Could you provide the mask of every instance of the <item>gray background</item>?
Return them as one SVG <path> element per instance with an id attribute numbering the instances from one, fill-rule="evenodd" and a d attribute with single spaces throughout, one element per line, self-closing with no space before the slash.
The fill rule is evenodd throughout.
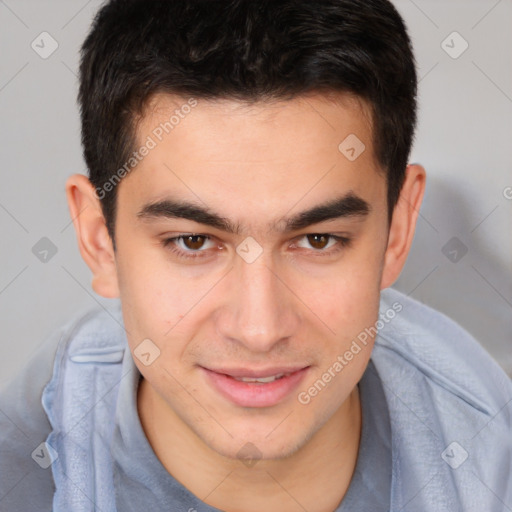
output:
<path id="1" fill-rule="evenodd" d="M 512 282 L 511 265 L 512 243 L 512 30 L 512 1 L 398 0 L 394 2 L 406 20 L 415 48 L 420 80 L 420 116 L 416 142 L 411 160 L 425 165 L 428 175 L 427 190 L 412 251 L 405 269 L 395 287 L 446 313 L 473 334 L 512 376 Z M 0 125 L 1 155 L 0 222 L 1 236 L 0 267 L 0 310 L 2 330 L 2 357 L 0 361 L 0 387 L 13 376 L 48 335 L 83 308 L 109 303 L 92 292 L 90 271 L 80 257 L 65 198 L 64 186 L 67 175 L 86 171 L 81 154 L 78 111 L 76 105 L 78 50 L 100 1 L 0 0 Z M 45 236 L 58 251 L 46 254 L 46 262 L 40 260 L 32 249 Z M 59 47 L 45 60 L 30 46 L 34 40 L 40 53 L 49 52 L 52 41 L 41 32 L 48 32 Z"/>

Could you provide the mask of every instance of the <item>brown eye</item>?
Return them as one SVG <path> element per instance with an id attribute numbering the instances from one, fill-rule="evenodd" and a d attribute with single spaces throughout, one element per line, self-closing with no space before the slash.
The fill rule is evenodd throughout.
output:
<path id="1" fill-rule="evenodd" d="M 204 244 L 206 237 L 202 235 L 186 235 L 188 236 L 183 236 L 181 237 L 184 245 L 189 249 L 193 250 L 197 250 L 201 249 Z"/>
<path id="2" fill-rule="evenodd" d="M 343 250 L 345 248 L 349 247 L 351 243 L 351 237 L 347 236 L 341 236 L 328 233 L 312 233 L 303 235 L 296 245 L 302 249 L 309 249 L 309 253 L 316 256 L 332 256 Z"/>
<path id="3" fill-rule="evenodd" d="M 162 246 L 167 249 L 179 260 L 194 260 L 199 261 L 200 258 L 208 258 L 212 256 L 212 252 L 208 249 L 214 249 L 215 245 L 210 236 L 201 234 L 184 234 L 182 235 L 162 240 Z M 221 247 L 217 246 L 217 249 L 221 250 Z"/>
<path id="4" fill-rule="evenodd" d="M 322 234 L 309 234 L 308 236 L 307 234 L 308 241 L 311 246 L 312 247 L 316 249 L 324 249 L 327 245 L 329 241 L 330 237 L 330 235 Z"/>

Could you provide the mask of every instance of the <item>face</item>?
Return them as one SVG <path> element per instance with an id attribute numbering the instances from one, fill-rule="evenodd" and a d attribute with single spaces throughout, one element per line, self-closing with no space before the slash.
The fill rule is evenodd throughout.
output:
<path id="1" fill-rule="evenodd" d="M 354 349 L 353 340 L 378 319 L 379 296 L 388 233 L 385 178 L 374 158 L 368 108 L 361 102 L 343 95 L 334 100 L 315 95 L 282 102 L 243 105 L 234 101 L 197 101 L 195 105 L 168 95 L 156 96 L 138 126 L 138 146 L 151 147 L 118 186 L 116 229 L 116 276 L 130 348 L 136 354 L 145 348 L 147 365 L 134 356 L 135 363 L 178 429 L 192 432 L 216 453 L 235 458 L 245 443 L 253 443 L 266 459 L 284 457 L 293 453 L 340 415 L 371 357 L 372 339 Z"/>

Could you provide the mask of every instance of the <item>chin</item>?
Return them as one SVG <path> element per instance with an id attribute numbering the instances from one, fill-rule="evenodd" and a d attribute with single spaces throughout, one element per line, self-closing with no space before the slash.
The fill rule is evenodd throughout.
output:
<path id="1" fill-rule="evenodd" d="M 257 431 L 253 428 L 250 432 L 246 432 L 237 435 L 233 432 L 233 439 L 227 435 L 220 438 L 211 438 L 205 439 L 203 436 L 203 441 L 213 450 L 222 456 L 231 459 L 236 459 L 242 462 L 249 460 L 276 460 L 285 459 L 293 455 L 303 447 L 309 440 L 313 436 L 313 432 L 307 434 L 306 432 L 296 433 L 291 433 L 289 428 L 284 427 L 280 433 L 276 432 L 280 427 L 273 427 L 269 428 L 265 427 Z M 251 464 L 246 464 L 249 468 Z"/>

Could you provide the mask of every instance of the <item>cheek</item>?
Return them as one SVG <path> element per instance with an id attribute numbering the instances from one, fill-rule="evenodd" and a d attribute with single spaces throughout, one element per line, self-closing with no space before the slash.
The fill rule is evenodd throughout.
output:
<path id="1" fill-rule="evenodd" d="M 182 310 L 188 301 L 185 289 L 177 284 L 179 283 L 162 260 L 157 259 L 154 254 L 133 250 L 126 250 L 119 259 L 117 267 L 121 301 L 126 328 L 131 335 L 137 338 L 148 338 L 157 340 L 162 340 L 179 321 L 183 314 Z"/>
<path id="2" fill-rule="evenodd" d="M 195 279 L 188 275 L 177 266 L 166 261 L 165 257 L 153 250 L 135 251 L 130 252 L 126 251 L 118 266 L 118 275 L 123 316 L 131 349 L 136 354 L 135 350 L 142 340 L 149 339 L 157 346 L 160 352 L 157 366 L 163 365 L 174 374 L 181 371 L 180 364 L 191 361 L 191 340 L 195 339 L 199 331 L 206 321 L 209 312 L 210 296 L 205 297 L 205 292 L 213 288 L 218 276 L 212 275 L 206 278 Z"/>
<path id="3" fill-rule="evenodd" d="M 314 404 L 313 408 L 326 418 L 333 414 L 348 396 L 364 372 L 373 348 L 374 328 L 378 319 L 380 296 L 378 284 L 379 266 L 375 264 L 349 269 L 345 275 L 332 280 L 325 288 L 325 293 L 317 295 L 315 303 L 312 307 L 329 327 L 330 331 L 322 340 L 317 352 L 318 358 L 318 366 L 307 383 L 302 387 L 299 402 L 303 404 Z"/>
<path id="4" fill-rule="evenodd" d="M 322 319 L 336 339 L 346 341 L 348 337 L 354 337 L 362 330 L 375 322 L 378 316 L 380 292 L 381 258 L 374 254 L 369 255 L 359 254 L 335 270 L 329 278 L 315 284 L 310 282 L 309 294 L 305 295 L 307 290 L 302 291 L 303 296 L 309 297 L 308 302 L 310 309 Z"/>

